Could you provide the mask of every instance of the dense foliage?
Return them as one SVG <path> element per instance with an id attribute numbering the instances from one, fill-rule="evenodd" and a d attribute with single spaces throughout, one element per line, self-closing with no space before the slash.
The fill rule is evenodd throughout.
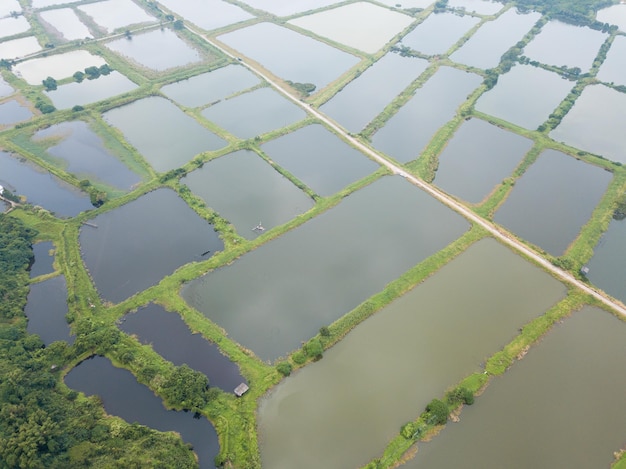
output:
<path id="1" fill-rule="evenodd" d="M 595 24 L 595 11 L 609 6 L 615 3 L 611 0 L 516 0 L 515 3 L 518 7 L 524 10 L 534 10 L 549 16 L 554 19 L 560 20 L 567 23 L 579 25 L 587 25 L 591 26 Z"/>

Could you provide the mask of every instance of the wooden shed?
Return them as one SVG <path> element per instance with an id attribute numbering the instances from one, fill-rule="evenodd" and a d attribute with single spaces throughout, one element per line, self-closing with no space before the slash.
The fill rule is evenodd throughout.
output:
<path id="1" fill-rule="evenodd" d="M 244 394 L 249 390 L 249 386 L 245 383 L 241 383 L 234 389 L 234 393 L 237 397 L 241 397 Z"/>

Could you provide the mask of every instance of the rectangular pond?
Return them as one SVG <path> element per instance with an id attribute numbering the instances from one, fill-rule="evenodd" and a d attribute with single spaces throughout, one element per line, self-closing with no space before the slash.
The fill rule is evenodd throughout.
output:
<path id="1" fill-rule="evenodd" d="M 304 110 L 270 87 L 263 87 L 218 103 L 203 110 L 201 115 L 241 139 L 248 139 L 287 126 L 305 118 L 306 114 Z"/>
<path id="2" fill-rule="evenodd" d="M 510 175 L 533 145 L 533 141 L 490 124 L 479 119 L 471 119 L 464 122 L 449 141 L 439 157 L 439 162 L 434 184 L 446 191 L 471 203 L 477 203 L 481 201 L 499 184 Z"/>
<path id="3" fill-rule="evenodd" d="M 12 125 L 21 122 L 29 120 L 33 116 L 33 112 L 26 106 L 20 102 L 14 99 L 12 99 L 7 101 L 0 103 L 0 127 Z"/>
<path id="4" fill-rule="evenodd" d="M 560 256 L 577 236 L 580 229 L 588 220 L 596 206 L 600 201 L 612 178 L 612 174 L 599 167 L 591 165 L 554 150 L 546 150 L 539 157 L 517 181 L 510 194 L 494 215 L 494 221 L 504 226 L 522 238 L 535 244 L 554 256 Z"/>
<path id="5" fill-rule="evenodd" d="M 57 9 L 43 11 L 39 14 L 41 18 L 59 33 L 64 39 L 69 41 L 74 40 L 78 40 L 88 38 L 92 38 L 93 36 L 88 27 L 83 24 L 73 8 L 61 8 Z"/>
<path id="6" fill-rule="evenodd" d="M 178 314 L 166 311 L 161 305 L 151 303 L 137 311 L 126 314 L 119 322 L 119 328 L 127 334 L 134 336 L 144 345 L 149 345 L 162 357 L 178 366 L 186 364 L 191 368 L 206 375 L 209 380 L 209 385 L 218 387 L 228 393 L 232 393 L 236 386 L 245 381 L 239 372 L 238 366 L 221 353 L 218 346 L 208 341 L 200 334 L 191 332 L 185 323 Z"/>
<path id="7" fill-rule="evenodd" d="M 616 36 L 608 52 L 605 60 L 602 64 L 596 76 L 600 80 L 607 83 L 618 85 L 626 85 L 626 37 L 621 35 Z"/>
<path id="8" fill-rule="evenodd" d="M 499 63 L 502 56 L 506 51 L 524 37 L 541 16 L 538 12 L 531 12 L 523 14 L 511 8 L 495 20 L 484 23 L 469 39 L 466 43 L 450 55 L 450 59 L 456 62 L 483 69 L 495 68 Z"/>
<path id="9" fill-rule="evenodd" d="M 300 0 L 296 1 L 292 0 L 272 0 L 271 2 L 267 0 L 245 0 L 244 3 L 256 9 L 269 12 L 277 16 L 288 16 L 329 6 L 339 2 L 337 0 Z"/>
<path id="10" fill-rule="evenodd" d="M 414 95 L 398 112 L 389 119 L 383 128 L 376 132 L 372 139 L 373 146 L 402 163 L 416 159 L 440 127 L 454 117 L 458 108 L 482 81 L 482 77 L 453 68 L 447 67 L 441 67 Z"/>
<path id="11" fill-rule="evenodd" d="M 626 93 L 622 93 L 603 85 L 599 84 L 585 87 L 572 108 L 563 118 L 560 124 L 549 135 L 554 139 L 586 151 L 600 155 L 610 160 L 621 163 L 626 164 L 626 136 L 621 124 L 626 106 Z"/>
<path id="12" fill-rule="evenodd" d="M 626 6 L 620 3 L 598 10 L 596 15 L 596 19 L 601 22 L 606 23 L 617 26 L 622 32 L 626 32 Z"/>
<path id="13" fill-rule="evenodd" d="M 67 299 L 67 286 L 64 276 L 57 276 L 42 282 L 31 284 L 24 312 L 28 319 L 27 331 L 31 334 L 37 334 L 46 346 L 55 341 L 64 341 L 73 344 L 75 337 L 70 334 L 70 328 L 65 317 L 68 312 Z"/>
<path id="14" fill-rule="evenodd" d="M 103 139 L 92 130 L 85 121 L 72 121 L 57 124 L 37 132 L 32 137 L 35 142 L 52 138 L 56 142 L 53 146 L 49 146 L 46 151 L 54 162 L 61 165 L 67 171 L 74 174 L 79 179 L 96 180 L 120 189 L 129 189 L 134 185 L 141 182 L 141 178 L 118 159 L 105 145 Z"/>
<path id="15" fill-rule="evenodd" d="M 448 0 L 447 5 L 450 8 L 457 9 L 463 11 L 476 13 L 482 15 L 493 15 L 499 12 L 503 8 L 503 4 L 498 2 L 485 0 Z"/>
<path id="16" fill-rule="evenodd" d="M 155 284 L 184 264 L 201 259 L 202 254 L 208 251 L 212 254 L 223 248 L 223 244 L 211 224 L 199 216 L 170 188 L 160 188 L 120 207 L 89 220 L 92 226 L 85 225 L 81 228 L 79 238 L 83 260 L 99 292 L 105 300 L 117 303 Z"/>
<path id="17" fill-rule="evenodd" d="M 95 395 L 100 397 L 105 410 L 108 414 L 117 416 L 131 423 L 135 422 L 152 428 L 156 430 L 176 432 L 183 441 L 189 444 L 198 457 L 200 469 L 214 469 L 214 457 L 219 453 L 219 444 L 217 435 L 213 426 L 205 417 L 195 418 L 192 412 L 166 410 L 161 399 L 154 394 L 148 387 L 139 383 L 130 371 L 114 367 L 108 358 L 97 356 L 80 363 L 65 376 L 66 386 L 90 396 Z"/>
<path id="18" fill-rule="evenodd" d="M 161 97 L 148 97 L 124 106 L 113 109 L 103 114 L 104 119 L 110 124 L 116 127 L 123 133 L 125 138 L 138 150 L 156 171 L 163 172 L 180 167 L 186 163 L 200 152 L 216 150 L 225 146 L 225 141 L 211 132 L 166 99 Z"/>
<path id="19" fill-rule="evenodd" d="M 263 466 L 275 469 L 308 468 L 342 469 L 362 466 L 382 453 L 389 440 L 397 434 L 403 424 L 416 418 L 431 399 L 442 397 L 446 389 L 480 368 L 483 359 L 500 349 L 516 335 L 519 327 L 541 314 L 564 296 L 567 288 L 492 239 L 485 239 L 474 245 L 424 282 L 358 326 L 325 354 L 323 359 L 304 368 L 275 387 L 259 404 L 259 439 Z M 448 467 L 471 467 L 461 465 Z"/>
<path id="20" fill-rule="evenodd" d="M 480 22 L 480 19 L 469 15 L 461 15 L 450 13 L 432 13 L 411 32 L 406 35 L 401 41 L 402 45 L 406 46 L 416 51 L 429 55 L 445 54 L 456 42 L 472 28 Z"/>
<path id="21" fill-rule="evenodd" d="M 241 65 L 231 64 L 216 70 L 163 86 L 160 91 L 166 96 L 183 106 L 194 108 L 213 103 L 260 84 L 260 78 Z"/>
<path id="22" fill-rule="evenodd" d="M 94 55 L 85 50 L 74 50 L 74 51 L 32 59 L 22 62 L 14 66 L 12 70 L 17 76 L 26 80 L 29 85 L 40 85 L 43 80 L 50 76 L 58 80 L 72 76 L 77 71 L 81 71 L 88 67 L 93 66 L 100 67 L 106 63 L 102 57 Z"/>
<path id="23" fill-rule="evenodd" d="M 179 0 L 161 0 L 159 3 L 176 14 L 193 23 L 203 29 L 210 30 L 247 20 L 255 16 L 235 5 L 219 0 L 187 0 L 182 2 Z"/>
<path id="24" fill-rule="evenodd" d="M 588 264 L 590 270 L 587 276 L 591 282 L 601 288 L 614 297 L 626 304 L 626 264 L 623 259 L 626 259 L 626 221 L 619 219 L 613 219 L 610 224 L 608 229 L 594 248 L 594 254 Z"/>
<path id="25" fill-rule="evenodd" d="M 90 104 L 132 91 L 137 88 L 137 85 L 125 76 L 117 71 L 114 71 L 107 75 L 101 75 L 97 79 L 91 80 L 88 79 L 81 82 L 73 82 L 58 86 L 57 90 L 43 92 L 50 98 L 56 108 L 63 109 L 71 108 L 77 105 L 85 105 Z"/>
<path id="26" fill-rule="evenodd" d="M 400 177 L 385 177 L 344 199 L 339 205 L 299 227 L 245 255 L 229 266 L 221 268 L 193 281 L 184 287 L 182 293 L 187 302 L 226 330 L 229 336 L 254 352 L 263 360 L 273 360 L 301 346 L 302 341 L 314 336 L 321 326 L 328 325 L 348 312 L 420 261 L 450 243 L 468 228 L 468 222 Z"/>
<path id="27" fill-rule="evenodd" d="M 22 12 L 22 8 L 18 0 L 4 0 L 0 5 L 0 18 L 8 16 L 13 12 Z"/>
<path id="28" fill-rule="evenodd" d="M 0 76 L 0 98 L 2 98 L 10 95 L 14 93 L 15 89 L 4 80 L 2 76 Z"/>
<path id="29" fill-rule="evenodd" d="M 420 444 L 414 460 L 402 466 L 401 469 L 445 469 L 455 467 L 478 467 L 486 469 L 499 469 L 505 467 L 530 467 L 538 469 L 565 468 L 577 469 L 609 467 L 614 459 L 614 453 L 623 447 L 626 430 L 626 398 L 623 391 L 626 386 L 626 375 L 618 371 L 626 367 L 626 324 L 606 312 L 590 307 L 586 307 L 558 325 L 525 356 L 502 376 L 495 378 L 472 407 L 464 407 L 459 423 L 450 423 L 432 442 Z"/>
<path id="30" fill-rule="evenodd" d="M 40 242 L 33 245 L 33 251 L 34 259 L 29 269 L 31 278 L 52 273 L 54 270 L 53 264 L 54 260 L 54 247 L 52 242 L 47 241 L 45 242 Z"/>
<path id="31" fill-rule="evenodd" d="M 315 202 L 289 180 L 273 168 L 254 152 L 242 150 L 213 160 L 181 179 L 181 183 L 186 184 L 194 194 L 203 199 L 206 204 L 232 223 L 240 235 L 248 239 L 254 239 L 264 231 L 283 224 L 313 207 Z M 263 226 L 262 231 L 257 225 Z"/>
<path id="32" fill-rule="evenodd" d="M 82 212 L 93 208 L 89 196 L 32 163 L 16 158 L 5 152 L 0 151 L 0 184 L 7 190 L 25 197 L 27 203 L 40 206 L 58 216 L 65 217 L 73 217 Z"/>
<path id="33" fill-rule="evenodd" d="M 29 36 L 21 38 L 3 42 L 0 43 L 0 59 L 13 60 L 25 57 L 31 54 L 41 51 L 42 48 L 37 39 L 33 36 Z"/>
<path id="34" fill-rule="evenodd" d="M 104 0 L 106 1 L 96 2 L 78 6 L 77 8 L 91 18 L 99 26 L 109 33 L 122 28 L 137 24 L 146 24 L 155 23 L 156 19 L 131 0 Z"/>
<path id="35" fill-rule="evenodd" d="M 16 17 L 8 17 L 0 19 L 0 38 L 7 37 L 23 33 L 30 29 L 30 25 L 24 16 L 20 16 Z"/>
<path id="36" fill-rule="evenodd" d="M 427 61 L 419 58 L 403 57 L 395 53 L 388 53 L 367 69 L 359 76 L 349 83 L 331 99 L 320 107 L 321 111 L 339 123 L 350 132 L 358 133 L 372 120 L 399 94 L 423 72 L 428 65 Z"/>
<path id="37" fill-rule="evenodd" d="M 329 131 L 323 125 L 313 124 L 302 128 L 262 145 L 262 150 L 275 162 L 288 171 L 318 194 L 324 196 L 329 196 L 377 170 L 379 165 Z"/>
<path id="38" fill-rule="evenodd" d="M 475 105 L 475 110 L 501 118 L 519 126 L 533 130 L 547 120 L 549 116 L 565 98 L 574 86 L 574 82 L 562 78 L 557 74 L 533 66 L 517 64 L 508 72 L 500 76 L 494 88 L 481 95 Z"/>
<path id="39" fill-rule="evenodd" d="M 326 86 L 359 62 L 359 58 L 289 29 L 267 22 L 263 22 L 219 36 L 218 40 L 256 61 L 280 78 L 294 82 L 311 83 L 320 89 Z"/>

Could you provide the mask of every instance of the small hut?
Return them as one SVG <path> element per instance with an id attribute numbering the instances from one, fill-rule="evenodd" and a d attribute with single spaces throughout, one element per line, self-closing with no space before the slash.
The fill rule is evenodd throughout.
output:
<path id="1" fill-rule="evenodd" d="M 589 274 L 590 270 L 588 266 L 584 266 L 580 269 L 580 273 L 584 276 L 587 276 Z"/>
<path id="2" fill-rule="evenodd" d="M 244 394 L 249 390 L 249 386 L 245 383 L 241 383 L 234 389 L 234 393 L 237 397 L 241 397 Z"/>

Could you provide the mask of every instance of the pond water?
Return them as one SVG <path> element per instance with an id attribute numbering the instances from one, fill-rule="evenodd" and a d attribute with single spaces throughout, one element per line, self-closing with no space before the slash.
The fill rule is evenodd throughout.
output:
<path id="1" fill-rule="evenodd" d="M 112 109 L 103 115 L 104 119 L 110 124 L 118 128 L 129 142 L 143 155 L 156 171 L 163 172 L 182 166 L 200 152 L 216 150 L 226 145 L 226 142 L 201 125 L 191 117 L 187 115 L 167 99 L 159 97 L 148 97 L 124 106 Z"/>
<path id="2" fill-rule="evenodd" d="M 106 63 L 102 57 L 94 55 L 85 50 L 76 50 L 70 52 L 27 60 L 14 66 L 13 70 L 16 75 L 26 80 L 28 84 L 35 85 L 41 85 L 42 80 L 50 76 L 58 80 L 72 76 L 77 71 L 81 71 L 88 67 L 93 66 L 100 67 Z"/>
<path id="3" fill-rule="evenodd" d="M 492 239 L 479 242 L 427 280 L 358 326 L 325 354 L 321 361 L 309 365 L 275 387 L 259 404 L 259 438 L 263 466 L 276 469 L 303 468 L 336 468 L 359 467 L 381 454 L 387 444 L 407 421 L 414 420 L 431 399 L 443 396 L 446 389 L 480 368 L 481 362 L 509 342 L 517 333 L 519 327 L 541 314 L 565 295 L 564 286 Z"/>
<path id="4" fill-rule="evenodd" d="M 607 8 L 602 9 L 597 12 L 596 16 L 597 20 L 601 22 L 606 23 L 617 25 L 622 32 L 626 32 L 626 5 L 622 4 L 617 5 L 613 5 Z"/>
<path id="5" fill-rule="evenodd" d="M 422 53 L 429 55 L 444 54 L 464 35 L 473 27 L 480 22 L 479 18 L 467 15 L 461 16 L 457 14 L 449 13 L 442 13 L 438 14 L 432 13 L 411 32 L 401 40 L 402 44 Z"/>
<path id="6" fill-rule="evenodd" d="M 200 260 L 203 253 L 210 250 L 211 255 L 223 248 L 223 244 L 212 226 L 196 214 L 173 190 L 162 188 L 146 194 L 123 206 L 97 216 L 89 222 L 99 227 L 82 226 L 79 238 L 84 262 L 102 297 L 107 300 L 117 303 L 155 284 L 181 266 L 192 261 Z"/>
<path id="7" fill-rule="evenodd" d="M 18 34 L 24 33 L 30 29 L 30 25 L 24 16 L 19 16 L 15 18 L 13 17 L 8 17 L 0 19 L 0 38 L 12 36 Z"/>
<path id="8" fill-rule="evenodd" d="M 484 23 L 469 39 L 465 44 L 451 55 L 450 59 L 456 62 L 484 69 L 494 68 L 498 65 L 503 54 L 520 40 L 533 26 L 542 15 L 534 12 L 521 14 L 512 8 L 504 13 L 495 20 Z"/>
<path id="9" fill-rule="evenodd" d="M 241 383 L 246 381 L 239 372 L 237 365 L 224 356 L 215 344 L 206 340 L 201 334 L 191 332 L 189 328 L 177 313 L 168 312 L 160 305 L 152 303 L 135 312 L 129 313 L 122 318 L 119 326 L 121 330 L 127 334 L 136 336 L 142 344 L 149 344 L 162 357 L 178 366 L 186 364 L 191 368 L 206 375 L 211 386 L 219 387 L 226 392 L 230 393 Z"/>
<path id="10" fill-rule="evenodd" d="M 591 282 L 622 302 L 626 304 L 626 265 L 624 261 L 626 254 L 626 221 L 622 220 L 612 220 L 608 229 L 594 248 L 594 254 L 588 264 L 590 271 L 587 275 Z"/>
<path id="11" fill-rule="evenodd" d="M 14 93 L 15 89 L 4 80 L 2 76 L 0 76 L 0 98 L 8 96 Z"/>
<path id="12" fill-rule="evenodd" d="M 626 384 L 626 374 L 615 371 L 623 370 L 626 365 L 626 325 L 606 312 L 587 306 L 556 326 L 544 339 L 530 349 L 527 355 L 503 375 L 494 379 L 473 406 L 465 407 L 460 417 L 460 423 L 449 423 L 445 429 L 429 443 L 420 444 L 414 460 L 404 465 L 403 469 L 427 468 L 476 467 L 491 469 L 506 467 L 531 467 L 539 469 L 561 467 L 576 469 L 609 467 L 614 459 L 613 453 L 624 445 L 626 399 L 623 391 Z"/>
<path id="13" fill-rule="evenodd" d="M 118 159 L 105 147 L 104 142 L 84 121 L 73 121 L 54 125 L 34 134 L 33 139 L 36 140 L 54 137 L 62 139 L 59 143 L 47 149 L 47 152 L 64 166 L 65 170 L 76 175 L 80 179 L 95 179 L 120 189 L 129 189 L 134 185 L 140 182 L 141 178 Z"/>
<path id="14" fill-rule="evenodd" d="M 464 122 L 447 145 L 439 157 L 439 164 L 434 182 L 439 187 L 452 194 L 472 203 L 477 203 L 483 200 L 504 178 L 509 177 L 533 144 L 531 140 L 500 128 L 478 119 L 473 119 Z"/>
<path id="15" fill-rule="evenodd" d="M 453 118 L 458 108 L 482 81 L 480 76 L 448 67 L 441 67 L 415 94 L 372 138 L 372 142 L 375 147 L 402 163 L 408 162 L 417 158 L 422 150 L 440 127 Z"/>
<path id="16" fill-rule="evenodd" d="M 403 9 L 415 8 L 419 8 L 424 9 L 431 5 L 435 1 L 431 0 L 379 0 L 379 3 L 381 3 L 391 7 L 396 7 L 396 5 L 400 5 Z"/>
<path id="17" fill-rule="evenodd" d="M 67 300 L 67 286 L 64 276 L 57 276 L 42 282 L 31 284 L 24 312 L 28 319 L 27 332 L 39 335 L 46 347 L 55 341 L 65 341 L 72 345 L 75 337 L 70 335 L 70 328 L 65 317 L 68 311 Z"/>
<path id="18" fill-rule="evenodd" d="M 54 263 L 54 247 L 52 242 L 48 241 L 44 242 L 40 242 L 33 245 L 33 249 L 34 259 L 33 263 L 30 267 L 30 277 L 33 278 L 54 272 L 53 261 Z"/>
<path id="19" fill-rule="evenodd" d="M 580 229 L 588 220 L 592 212 L 602 197 L 612 178 L 612 174 L 599 167 L 594 166 L 554 150 L 545 150 L 537 160 L 516 182 L 509 196 L 495 214 L 494 221 L 504 226 L 522 238 L 535 244 L 554 256 L 560 256 L 577 235 Z"/>
<path id="20" fill-rule="evenodd" d="M 586 27 L 575 26 L 557 21 L 551 21 L 544 25 L 541 31 L 524 49 L 524 54 L 532 60 L 536 60 L 545 64 L 558 66 L 579 67 L 583 73 L 589 70 L 601 46 L 609 35 Z"/>
<path id="21" fill-rule="evenodd" d="M 626 36 L 616 36 L 612 45 L 608 52 L 605 60 L 598 71 L 597 78 L 607 83 L 618 85 L 626 85 L 626 73 L 624 72 L 626 69 Z"/>
<path id="22" fill-rule="evenodd" d="M 262 231 L 253 229 L 260 224 L 267 230 L 285 223 L 298 215 L 307 211 L 314 205 L 313 200 L 253 152 L 244 150 L 233 153 L 209 162 L 200 169 L 193 171 L 180 180 L 185 184 L 210 207 L 232 223 L 239 234 L 248 239 L 255 239 Z"/>
<path id="23" fill-rule="evenodd" d="M 220 102 L 201 111 L 202 116 L 240 138 L 245 139 L 252 138 L 258 135 L 290 125 L 306 117 L 305 111 L 271 88 L 265 87 Z"/>
<path id="24" fill-rule="evenodd" d="M 299 13 L 324 7 L 338 3 L 338 0 L 300 0 L 296 1 L 292 0 L 273 0 L 269 2 L 266 0 L 246 0 L 242 2 L 256 9 L 266 11 L 278 16 L 288 16 Z"/>
<path id="25" fill-rule="evenodd" d="M 334 48 L 326 44 L 272 23 L 263 22 L 217 37 L 220 41 L 258 62 L 264 67 L 281 78 L 295 82 L 316 84 L 318 90 L 326 86 L 359 62 L 357 57 Z"/>
<path id="26" fill-rule="evenodd" d="M 11 60 L 21 58 L 39 51 L 43 49 L 42 48 L 36 38 L 32 36 L 25 37 L 0 43 L 0 59 L 4 59 Z"/>
<path id="27" fill-rule="evenodd" d="M 349 83 L 329 101 L 320 107 L 320 110 L 338 122 L 350 132 L 358 133 L 375 117 L 402 91 L 422 73 L 428 65 L 427 61 L 419 58 L 403 57 L 395 53 L 388 53 L 366 70 L 358 77 Z M 382 82 L 385 86 L 381 87 Z"/>
<path id="28" fill-rule="evenodd" d="M 263 360 L 273 360 L 301 346 L 301 342 L 315 335 L 321 326 L 328 325 L 351 310 L 415 264 L 444 247 L 467 229 L 469 225 L 464 219 L 401 178 L 392 176 L 383 178 L 346 198 L 337 206 L 297 228 L 243 256 L 231 265 L 214 271 L 186 285 L 181 292 L 186 301 L 226 330 L 229 336 L 254 352 Z"/>
<path id="29" fill-rule="evenodd" d="M 161 0 L 159 3 L 178 15 L 206 30 L 210 30 L 222 27 L 243 21 L 253 17 L 254 16 L 239 7 L 220 0 L 187 0 L 183 2 L 179 0 Z"/>
<path id="30" fill-rule="evenodd" d="M 307 126 L 262 145 L 262 149 L 270 158 L 288 171 L 318 194 L 322 196 L 328 196 L 344 188 L 348 185 L 372 173 L 378 169 L 379 165 L 329 131 L 322 125 L 316 124 Z"/>
<path id="31" fill-rule="evenodd" d="M 62 5 L 70 3 L 74 3 L 78 1 L 79 0 L 31 0 L 32 8 L 35 9 L 45 8 L 49 6 L 58 5 Z"/>
<path id="32" fill-rule="evenodd" d="M 26 197 L 26 201 L 31 204 L 40 206 L 60 217 L 72 217 L 83 211 L 93 208 L 87 195 L 37 166 L 24 160 L 15 158 L 7 153 L 0 151 L 0 184 L 7 190 Z"/>
<path id="33" fill-rule="evenodd" d="M 467 12 L 472 12 L 483 15 L 493 15 L 500 11 L 503 7 L 503 4 L 498 2 L 482 0 L 448 0 L 447 5 L 450 8 L 464 10 Z"/>
<path id="34" fill-rule="evenodd" d="M 228 97 L 234 94 L 255 86 L 260 83 L 260 79 L 243 66 L 235 65 L 227 65 L 225 67 L 184 80 L 173 83 L 162 87 L 161 92 L 171 99 L 184 106 L 193 108 L 212 103 Z"/>
<path id="35" fill-rule="evenodd" d="M 79 6 L 77 8 L 92 18 L 96 24 L 103 28 L 108 33 L 121 28 L 136 24 L 149 23 L 153 23 L 157 20 L 131 0 L 106 0 L 100 2 L 92 3 Z"/>
<path id="36" fill-rule="evenodd" d="M 41 12 L 40 15 L 43 20 L 59 32 L 68 41 L 88 38 L 92 38 L 93 36 L 88 28 L 82 23 L 74 10 L 70 8 L 61 8 L 59 9 L 49 10 Z"/>
<path id="37" fill-rule="evenodd" d="M 146 386 L 138 382 L 129 370 L 114 367 L 108 358 L 96 356 L 82 362 L 65 376 L 66 386 L 89 395 L 96 395 L 100 397 L 105 410 L 108 414 L 118 416 L 130 423 L 136 422 L 160 431 L 172 431 L 178 433 L 184 442 L 191 444 L 198 458 L 201 469 L 214 468 L 214 457 L 219 453 L 219 445 L 217 435 L 213 426 L 206 418 L 194 418 L 193 412 L 166 410 L 161 399 Z"/>
<path id="38" fill-rule="evenodd" d="M 310 31 L 317 35 L 348 46 L 370 54 L 379 50 L 414 21 L 413 17 L 368 3 L 358 2 L 336 8 L 305 16 L 292 20 L 289 23 Z"/>
<path id="39" fill-rule="evenodd" d="M 184 66 L 202 61 L 201 54 L 176 35 L 172 30 L 166 28 L 135 35 L 130 38 L 123 37 L 105 44 L 106 47 L 139 65 L 157 71 L 164 71 L 171 68 Z"/>
<path id="40" fill-rule="evenodd" d="M 30 109 L 16 100 L 13 99 L 0 103 L 0 126 L 10 125 L 30 119 L 33 115 Z"/>
<path id="41" fill-rule="evenodd" d="M 586 87 L 576 101 L 573 107 L 562 120 L 560 125 L 549 134 L 554 139 L 593 153 L 601 155 L 613 161 L 626 163 L 626 139 L 621 122 L 626 104 L 626 95 L 603 85 L 592 85 Z"/>
<path id="42" fill-rule="evenodd" d="M 84 105 L 89 104 L 131 91 L 137 88 L 137 85 L 122 74 L 116 71 L 112 71 L 109 75 L 102 75 L 98 78 L 94 80 L 84 80 L 80 83 L 74 82 L 59 86 L 57 90 L 44 92 L 51 100 L 56 108 L 63 109 L 71 108 L 76 105 Z"/>
<path id="43" fill-rule="evenodd" d="M 476 110 L 501 118 L 520 126 L 530 129 L 535 129 L 544 122 L 570 91 L 574 86 L 574 82 L 562 79 L 559 75 L 536 67 L 517 64 L 507 73 L 500 76 L 494 88 L 481 95 L 475 105 Z"/>
<path id="44" fill-rule="evenodd" d="M 18 0 L 4 0 L 0 5 L 0 18 L 8 16 L 13 12 L 21 12 L 22 8 Z"/>

